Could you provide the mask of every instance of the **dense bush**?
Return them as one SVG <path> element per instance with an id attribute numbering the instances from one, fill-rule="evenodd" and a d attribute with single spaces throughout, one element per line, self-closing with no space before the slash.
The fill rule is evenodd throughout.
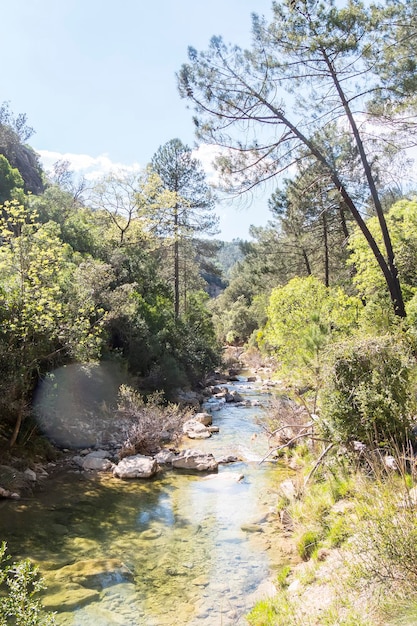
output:
<path id="1" fill-rule="evenodd" d="M 350 442 L 356 440 L 372 445 L 395 444 L 403 447 L 410 434 L 415 408 L 415 401 L 412 380 L 413 364 L 407 347 L 400 337 L 392 336 L 382 336 L 351 340 L 332 347 L 329 370 L 321 394 L 321 412 L 323 428 L 335 439 L 344 442 Z"/>
<path id="2" fill-rule="evenodd" d="M 156 393 L 148 397 L 146 403 L 143 397 L 130 387 L 122 385 L 119 391 L 119 401 L 116 415 L 121 427 L 124 437 L 120 456 L 123 457 L 139 453 L 144 454 L 152 454 L 159 451 L 164 443 L 176 441 L 182 433 L 182 424 L 191 417 L 191 410 L 186 411 L 182 410 L 175 404 L 163 405 L 162 394 Z"/>

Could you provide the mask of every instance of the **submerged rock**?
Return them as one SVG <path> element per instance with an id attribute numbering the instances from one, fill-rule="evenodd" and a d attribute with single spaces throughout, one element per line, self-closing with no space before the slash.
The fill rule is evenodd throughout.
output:
<path id="1" fill-rule="evenodd" d="M 235 390 L 231 390 L 233 391 L 226 393 L 225 397 L 226 403 L 237 402 L 243 402 L 244 400 L 242 396 Z"/>
<path id="2" fill-rule="evenodd" d="M 81 467 L 85 470 L 91 470 L 106 471 L 111 469 L 113 465 L 110 460 L 104 458 L 96 457 L 92 457 L 91 458 L 89 454 L 84 460 Z"/>
<path id="3" fill-rule="evenodd" d="M 61 568 L 54 572 L 49 572 L 46 581 L 48 585 L 63 581 L 67 584 L 72 583 L 91 589 L 101 589 L 110 585 L 118 583 L 124 580 L 131 580 L 133 576 L 131 572 L 119 559 L 91 559 L 79 561 Z"/>
<path id="4" fill-rule="evenodd" d="M 124 479 L 133 478 L 148 478 L 153 476 L 157 472 L 158 466 L 157 461 L 152 457 L 141 455 L 133 455 L 135 456 L 126 457 L 119 462 L 113 469 L 113 476 Z"/>
<path id="5" fill-rule="evenodd" d="M 154 457 L 158 464 L 159 465 L 172 465 L 172 461 L 176 458 L 176 453 L 170 450 L 161 450 L 161 451 L 157 453 Z"/>
<path id="6" fill-rule="evenodd" d="M 245 532 L 252 533 L 258 533 L 263 532 L 263 531 L 262 527 L 256 524 L 255 524 L 247 523 L 249 524 L 244 524 L 241 526 L 241 530 Z"/>
<path id="7" fill-rule="evenodd" d="M 140 539 L 149 540 L 154 540 L 160 537 L 162 533 L 163 532 L 159 529 L 152 528 L 144 530 L 139 537 Z"/>
<path id="8" fill-rule="evenodd" d="M 218 458 L 218 463 L 221 464 L 226 464 L 233 463 L 241 461 L 242 460 L 238 457 L 234 455 L 228 455 Z"/>
<path id="9" fill-rule="evenodd" d="M 72 584 L 54 594 L 48 594 L 42 598 L 42 604 L 47 611 L 72 611 L 99 599 L 100 595 L 99 591 L 86 588 L 80 585 Z"/>

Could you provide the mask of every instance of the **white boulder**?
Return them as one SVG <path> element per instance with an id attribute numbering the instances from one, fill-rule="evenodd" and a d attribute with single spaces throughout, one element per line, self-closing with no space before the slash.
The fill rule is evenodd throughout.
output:
<path id="1" fill-rule="evenodd" d="M 148 478 L 153 476 L 157 472 L 158 466 L 157 462 L 154 458 L 138 454 L 133 456 L 126 457 L 119 462 L 113 469 L 113 475 L 122 479 L 135 478 Z"/>
<path id="2" fill-rule="evenodd" d="M 212 454 L 207 454 L 195 449 L 189 449 L 187 450 L 183 450 L 172 462 L 172 466 L 175 468 L 202 471 L 217 471 L 218 467 L 218 463 L 217 462 Z"/>

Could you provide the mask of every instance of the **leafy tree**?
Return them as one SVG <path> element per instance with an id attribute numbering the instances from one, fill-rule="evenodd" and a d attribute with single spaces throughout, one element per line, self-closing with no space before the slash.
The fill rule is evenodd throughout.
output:
<path id="1" fill-rule="evenodd" d="M 396 258 L 396 262 L 403 287 L 404 297 L 406 304 L 410 301 L 417 292 L 417 273 L 416 269 L 417 249 L 417 201 L 404 199 L 394 204 L 387 214 L 386 219 L 391 235 Z M 384 282 L 374 258 L 357 229 L 351 237 L 349 245 L 351 252 L 350 262 L 354 264 L 356 271 L 353 279 L 360 295 L 367 303 L 365 314 L 368 308 L 372 310 L 371 316 L 375 317 L 375 305 L 379 304 L 382 309 L 386 308 L 386 293 L 384 287 Z M 376 217 L 372 217 L 367 222 L 369 230 L 373 233 L 377 241 L 382 238 L 378 228 L 378 222 Z"/>
<path id="2" fill-rule="evenodd" d="M 0 232 L 2 239 L 0 250 L 0 303 L 1 335 L 0 363 L 2 371 L 2 395 L 7 406 L 6 415 L 11 412 L 16 422 L 10 443 L 11 447 L 15 443 L 26 411 L 26 406 L 40 370 L 50 364 L 61 362 L 71 357 L 87 360 L 98 352 L 100 346 L 99 333 L 101 324 L 100 311 L 95 310 L 90 299 L 79 293 L 74 278 L 76 266 L 73 260 L 71 248 L 60 240 L 58 225 L 52 222 L 43 225 L 36 221 L 36 213 L 12 200 L 5 203 L 3 216 L 0 220 Z"/>
<path id="3" fill-rule="evenodd" d="M 370 337 L 341 342 L 330 351 L 329 359 L 330 363 L 326 373 L 325 381 L 321 396 L 321 421 L 325 431 L 333 438 L 344 443 L 360 441 L 369 445 L 384 446 L 398 450 L 403 449 L 410 437 L 416 408 L 414 387 L 412 383 L 414 363 L 408 347 L 401 336 L 390 336 Z"/>
<path id="4" fill-rule="evenodd" d="M 71 192 L 67 191 L 56 185 L 50 185 L 41 196 L 30 196 L 30 207 L 36 212 L 41 223 L 52 221 L 59 225 L 62 241 L 70 245 L 74 251 L 84 255 L 89 255 L 105 260 L 113 241 L 117 237 L 109 216 L 105 211 L 93 210 L 85 206 L 76 199 Z"/>
<path id="5" fill-rule="evenodd" d="M 287 285 L 275 288 L 271 294 L 267 311 L 268 319 L 260 339 L 275 356 L 289 376 L 292 383 L 299 387 L 312 385 L 316 393 L 322 382 L 324 354 L 330 344 L 350 334 L 357 327 L 358 314 L 362 306 L 360 300 L 346 295 L 341 288 L 327 287 L 317 278 L 310 276 L 306 278 L 293 278 Z"/>
<path id="6" fill-rule="evenodd" d="M 90 205 L 95 209 L 103 210 L 107 212 L 116 229 L 119 234 L 119 244 L 123 245 L 125 237 L 132 223 L 137 217 L 137 196 L 139 189 L 138 174 L 127 172 L 112 172 L 101 180 L 96 183 L 89 198 Z"/>
<path id="7" fill-rule="evenodd" d="M 205 174 L 199 161 L 193 158 L 191 149 L 178 139 L 174 139 L 160 147 L 153 157 L 151 164 L 152 170 L 158 174 L 164 187 L 171 192 L 176 194 L 174 203 L 163 211 L 159 210 L 152 216 L 157 225 L 157 233 L 171 238 L 173 249 L 173 271 L 175 315 L 177 319 L 180 312 L 180 297 L 181 281 L 185 282 L 185 277 L 180 275 L 181 251 L 184 247 L 186 241 L 196 235 L 209 234 L 214 234 L 217 228 L 218 218 L 213 214 L 214 206 L 214 196 L 205 179 Z"/>
<path id="8" fill-rule="evenodd" d="M 350 0 L 340 8 L 333 2 L 318 2 L 311 0 L 273 2 L 273 13 L 271 22 L 253 15 L 253 44 L 250 50 L 225 45 L 220 37 L 213 37 L 206 53 L 189 48 L 189 63 L 182 66 L 178 77 L 180 94 L 194 103 L 197 114 L 195 120 L 198 138 L 222 146 L 224 150 L 217 163 L 230 188 L 242 191 L 279 174 L 296 161 L 313 158 L 326 174 L 344 205 L 358 225 L 382 272 L 396 315 L 404 317 L 405 310 L 396 263 L 380 197 L 382 188 L 375 162 L 378 152 L 383 152 L 384 137 L 369 136 L 363 123 L 366 105 L 381 84 L 381 78 L 367 61 L 379 29 L 382 13 L 365 8 L 358 0 Z M 383 242 L 380 246 L 369 230 L 361 212 L 362 207 L 356 196 L 357 168 L 350 172 L 348 167 L 340 167 L 339 143 L 328 140 L 334 127 L 344 129 L 357 153 L 361 169 L 361 180 L 377 216 Z M 283 96 L 286 91 L 289 96 L 285 102 Z"/>
<path id="9" fill-rule="evenodd" d="M 87 192 L 87 182 L 85 177 L 83 176 L 76 177 L 74 173 L 71 169 L 70 161 L 61 159 L 55 162 L 52 167 L 52 171 L 47 172 L 49 182 L 54 185 L 65 191 L 71 195 L 74 203 L 83 203 L 83 195 L 86 190 Z"/>
<path id="10" fill-rule="evenodd" d="M 277 230 L 277 248 L 287 269 L 288 277 L 314 274 L 324 280 L 326 286 L 340 282 L 343 277 L 346 283 L 345 266 L 347 255 L 347 243 L 349 236 L 349 214 L 322 168 L 313 162 L 306 160 L 303 166 L 298 166 L 296 174 L 292 180 L 285 179 L 282 188 L 275 191 L 268 203 L 274 219 L 268 226 Z M 350 161 L 354 167 L 354 158 Z"/>

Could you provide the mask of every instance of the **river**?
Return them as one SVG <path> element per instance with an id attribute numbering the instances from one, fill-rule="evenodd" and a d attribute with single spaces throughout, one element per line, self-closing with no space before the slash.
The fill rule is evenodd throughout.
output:
<path id="1" fill-rule="evenodd" d="M 213 413 L 213 424 L 219 426 L 220 432 L 205 440 L 185 443 L 187 447 L 197 447 L 217 457 L 233 454 L 241 458 L 240 462 L 219 466 L 219 474 L 207 476 L 168 471 L 149 481 L 122 481 L 103 475 L 63 471 L 47 481 L 45 488 L 29 501 L 2 501 L 0 511 L 0 537 L 6 540 L 14 558 L 29 557 L 38 563 L 48 587 L 44 601 L 48 607 L 57 611 L 57 624 L 64 626 L 109 626 L 115 624 L 126 626 L 226 626 L 247 624 L 245 615 L 253 605 L 263 583 L 286 559 L 280 545 L 279 525 L 275 514 L 279 482 L 287 476 L 287 470 L 273 463 L 258 464 L 268 449 L 266 438 L 257 420 L 262 407 L 239 407 L 229 403 Z M 260 387 L 243 379 L 231 385 L 244 397 L 266 403 L 269 397 Z M 244 475 L 242 480 L 236 481 L 236 474 Z"/>

